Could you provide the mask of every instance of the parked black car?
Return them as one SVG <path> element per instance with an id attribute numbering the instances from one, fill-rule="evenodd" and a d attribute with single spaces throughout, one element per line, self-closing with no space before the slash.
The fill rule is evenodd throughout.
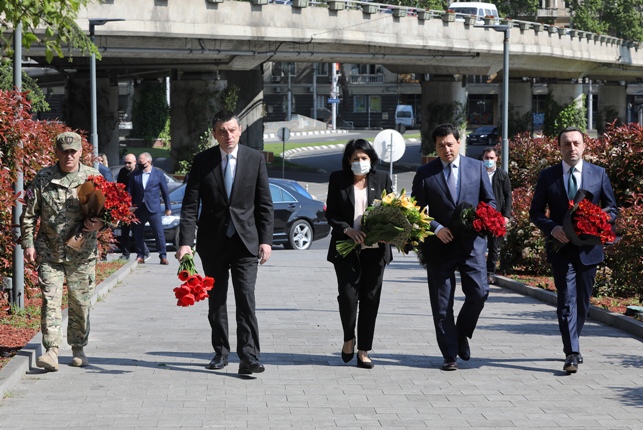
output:
<path id="1" fill-rule="evenodd" d="M 466 142 L 467 146 L 466 151 L 467 156 L 478 159 L 482 154 L 485 147 L 494 147 L 499 141 L 498 127 L 494 126 L 483 126 L 478 128 L 468 135 Z"/>
<path id="2" fill-rule="evenodd" d="M 326 207 L 325 203 L 314 199 L 298 182 L 291 180 L 270 178 L 270 187 L 274 208 L 274 224 L 273 245 L 282 244 L 289 249 L 304 250 L 309 249 L 313 241 L 321 239 L 329 235 L 330 227 L 325 216 Z"/>
<path id="3" fill-rule="evenodd" d="M 331 231 L 325 217 L 325 203 L 315 200 L 297 181 L 278 179 L 269 179 L 274 208 L 274 224 L 273 245 L 283 245 L 288 249 L 304 250 L 309 249 L 313 241 L 326 237 Z M 170 193 L 171 215 L 162 217 L 163 226 L 166 242 L 174 247 L 178 246 L 179 236 L 180 213 L 186 185 L 182 184 Z M 145 240 L 149 242 L 154 240 L 151 228 L 148 222 L 145 227 Z M 115 229 L 115 235 L 120 237 L 120 229 Z"/>

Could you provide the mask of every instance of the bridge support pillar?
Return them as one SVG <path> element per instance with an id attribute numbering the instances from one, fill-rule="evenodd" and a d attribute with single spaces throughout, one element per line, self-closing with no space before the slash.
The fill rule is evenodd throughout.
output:
<path id="1" fill-rule="evenodd" d="M 566 106 L 570 105 L 571 103 L 575 103 L 576 107 L 579 108 L 583 106 L 583 85 L 580 83 L 548 83 L 549 93 L 557 103 Z"/>
<path id="2" fill-rule="evenodd" d="M 531 81 L 525 81 L 521 80 L 509 80 L 509 133 L 508 138 L 511 139 L 515 133 L 526 131 L 528 130 L 527 126 L 531 125 L 532 119 L 531 115 L 532 111 L 532 101 L 533 97 Z"/>
<path id="3" fill-rule="evenodd" d="M 610 123 L 617 119 L 624 123 L 627 121 L 627 87 L 616 82 L 608 82 L 598 87 L 598 120 L 603 124 L 595 124 L 595 127 L 600 130 L 604 128 L 606 123 Z"/>
<path id="4" fill-rule="evenodd" d="M 264 93 L 263 89 L 263 74 L 260 67 L 247 71 L 226 71 L 223 75 L 227 81 L 231 93 L 235 91 L 238 96 L 235 113 L 239 116 L 243 130 L 243 133 L 240 139 L 240 144 L 246 145 L 257 150 L 263 150 L 263 116 L 264 102 L 263 97 Z"/>
<path id="5" fill-rule="evenodd" d="M 192 154 L 196 154 L 198 145 L 206 132 L 211 128 L 211 119 L 220 108 L 218 101 L 220 94 L 225 88 L 226 80 L 204 80 L 201 75 L 191 76 L 187 73 L 179 76 L 175 73 L 171 81 L 170 90 L 171 155 L 175 170 L 179 168 L 178 161 L 190 159 Z"/>
<path id="6" fill-rule="evenodd" d="M 97 96 L 97 117 L 98 151 L 107 154 L 110 165 L 119 165 L 119 147 L 118 88 L 117 83 L 113 85 L 109 78 L 97 78 L 96 86 Z M 75 77 L 68 80 L 66 87 L 66 97 L 63 116 L 65 122 L 72 128 L 86 131 L 88 140 L 91 132 L 90 99 L 90 81 L 88 77 Z"/>
<path id="7" fill-rule="evenodd" d="M 463 81 L 461 75 L 431 75 L 429 80 L 420 80 L 422 95 L 421 116 L 422 120 L 421 127 L 422 144 L 421 149 L 422 155 L 427 155 L 435 152 L 435 144 L 432 140 L 431 135 L 435 127 L 440 124 L 449 122 L 458 125 L 464 124 L 466 120 L 466 107 L 468 95 L 467 85 Z M 466 139 L 464 135 L 464 128 L 461 132 L 461 142 L 465 143 Z M 465 154 L 466 144 L 462 144 L 460 153 Z"/>

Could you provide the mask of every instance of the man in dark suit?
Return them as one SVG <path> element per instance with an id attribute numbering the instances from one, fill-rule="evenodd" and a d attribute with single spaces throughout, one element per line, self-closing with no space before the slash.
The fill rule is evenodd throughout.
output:
<path id="1" fill-rule="evenodd" d="M 482 160 L 491 182 L 495 200 L 496 200 L 496 208 L 503 216 L 507 224 L 511 216 L 512 208 L 512 192 L 509 177 L 507 172 L 497 167 L 498 157 L 494 147 L 488 147 L 483 150 Z M 496 282 L 495 272 L 500 253 L 500 248 L 501 238 L 495 237 L 486 238 L 488 243 L 487 250 L 487 275 L 488 283 L 492 284 Z"/>
<path id="2" fill-rule="evenodd" d="M 215 355 L 206 368 L 211 369 L 222 369 L 227 365 L 230 351 L 227 308 L 228 279 L 231 275 L 235 295 L 237 332 L 237 353 L 240 359 L 239 374 L 261 373 L 265 370 L 260 361 L 260 350 L 258 325 L 255 313 L 255 287 L 259 263 L 264 264 L 270 258 L 273 232 L 273 208 L 264 156 L 258 151 L 238 144 L 242 130 L 237 117 L 231 111 L 221 111 L 213 117 L 213 135 L 219 145 L 202 152 L 195 157 L 189 174 L 182 206 L 179 241 L 180 245 L 176 255 L 179 260 L 186 254 L 190 254 L 198 219 L 198 228 L 196 248 L 201 258 L 205 275 L 215 278 L 215 286 L 209 293 L 209 306 L 208 319 L 212 330 L 211 339 Z"/>
<path id="3" fill-rule="evenodd" d="M 135 214 L 140 222 L 131 225 L 136 245 L 137 261 L 140 265 L 145 262 L 145 252 L 144 229 L 145 224 L 149 221 L 155 240 L 156 246 L 162 266 L 170 264 L 166 257 L 166 243 L 162 223 L 162 211 L 160 199 L 163 199 L 165 206 L 165 216 L 171 215 L 170 201 L 166 179 L 161 171 L 152 167 L 152 156 L 145 151 L 138 156 L 138 169 L 130 175 L 127 191 L 131 194 L 133 205 L 137 207 Z"/>
<path id="4" fill-rule="evenodd" d="M 592 195 L 592 203 L 599 205 L 606 211 L 614 223 L 618 212 L 614 195 L 608 176 L 603 168 L 583 161 L 585 145 L 582 132 L 576 128 L 567 128 L 558 135 L 558 142 L 562 157 L 562 162 L 542 171 L 537 182 L 530 209 L 530 219 L 549 239 L 555 239 L 566 245 L 556 253 L 550 240 L 547 244 L 547 259 L 551 265 L 554 281 L 557 291 L 557 315 L 566 358 L 563 369 L 568 373 L 575 373 L 583 360 L 580 350 L 579 338 L 588 313 L 597 266 L 604 258 L 603 245 L 576 246 L 571 243 L 563 228 L 563 221 L 569 207 L 569 200 L 573 200 L 578 189 L 588 190 Z"/>
<path id="5" fill-rule="evenodd" d="M 430 216 L 434 218 L 430 226 L 435 235 L 427 237 L 421 247 L 422 259 L 427 268 L 429 292 L 437 341 L 444 359 L 442 370 L 457 370 L 457 355 L 464 360 L 470 360 L 470 351 L 468 340 L 472 335 L 489 292 L 485 260 L 486 240 L 474 233 L 457 235 L 450 229 L 456 206 L 463 201 L 475 207 L 481 201 L 496 206 L 491 185 L 482 162 L 459 154 L 460 143 L 459 132 L 452 124 L 441 124 L 436 127 L 432 134 L 439 158 L 418 168 L 413 181 L 412 193 L 420 207 L 428 206 Z M 453 307 L 456 284 L 455 270 L 460 272 L 461 283 L 465 300 L 455 323 Z"/>
<path id="6" fill-rule="evenodd" d="M 136 158 L 134 154 L 129 153 L 123 157 L 124 167 L 121 168 L 117 176 L 117 183 L 123 184 L 127 190 L 127 188 L 131 174 L 136 170 Z M 122 254 L 121 258 L 127 260 L 130 258 L 130 224 L 124 224 L 120 226 L 121 231 L 121 235 L 119 239 Z M 145 261 L 149 256 L 149 250 L 146 243 L 144 241 L 144 255 Z"/>

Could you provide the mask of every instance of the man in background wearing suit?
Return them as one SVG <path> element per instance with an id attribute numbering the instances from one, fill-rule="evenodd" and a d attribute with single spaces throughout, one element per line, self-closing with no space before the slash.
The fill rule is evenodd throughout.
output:
<path id="1" fill-rule="evenodd" d="M 472 335 L 489 292 L 485 260 L 486 240 L 474 233 L 454 235 L 450 227 L 456 207 L 460 202 L 466 202 L 476 207 L 480 201 L 496 206 L 491 185 L 482 162 L 459 154 L 460 143 L 459 132 L 452 124 L 441 124 L 436 127 L 432 135 L 439 158 L 418 168 L 413 181 L 412 193 L 420 207 L 428 206 L 430 216 L 434 218 L 431 224 L 431 230 L 436 235 L 427 237 L 421 246 L 422 262 L 426 265 L 431 306 L 438 345 L 444 358 L 442 370 L 457 370 L 457 356 L 466 361 L 470 359 L 470 350 L 468 340 Z M 455 323 L 453 307 L 456 284 L 455 270 L 460 272 L 460 278 L 465 300 Z"/>
<path id="2" fill-rule="evenodd" d="M 136 168 L 136 156 L 130 152 L 123 157 L 124 165 L 119 171 L 117 178 L 117 183 L 123 184 L 127 190 L 129 182 L 129 178 Z M 129 260 L 130 256 L 130 224 L 124 224 L 120 226 L 121 234 L 119 241 L 122 253 L 121 259 Z M 146 243 L 144 241 L 144 257 L 146 261 L 149 257 L 149 250 Z"/>
<path id="3" fill-rule="evenodd" d="M 497 167 L 498 157 L 496 151 L 493 147 L 488 147 L 483 150 L 482 159 L 492 185 L 492 188 L 496 202 L 496 208 L 503 216 L 506 224 L 508 223 L 512 212 L 512 192 L 509 177 L 507 172 Z M 496 282 L 495 272 L 500 253 L 501 238 L 495 237 L 487 237 L 487 277 L 489 285 Z"/>
<path id="4" fill-rule="evenodd" d="M 547 260 L 551 265 L 554 281 L 557 291 L 557 311 L 559 326 L 563 342 L 563 350 L 566 357 L 563 370 L 568 373 L 575 373 L 583 360 L 580 350 L 579 338 L 588 313 L 597 267 L 604 259 L 603 245 L 576 246 L 569 242 L 563 227 L 563 221 L 569 207 L 569 200 L 573 200 L 579 189 L 588 190 L 592 195 L 592 203 L 599 205 L 609 214 L 611 222 L 615 222 L 618 211 L 610 182 L 604 169 L 582 160 L 585 146 L 582 132 L 576 128 L 568 128 L 559 133 L 558 140 L 562 162 L 542 171 L 537 182 L 530 208 L 530 219 L 549 239 L 553 238 L 566 245 L 556 253 L 552 246 L 551 240 L 547 242 Z"/>
<path id="5" fill-rule="evenodd" d="M 176 257 L 180 260 L 185 254 L 190 254 L 198 219 L 196 249 L 201 258 L 205 275 L 215 278 L 215 286 L 209 293 L 209 306 L 208 319 L 212 330 L 211 340 L 215 355 L 206 368 L 218 370 L 227 366 L 230 350 L 227 308 L 228 279 L 231 275 L 235 297 L 237 332 L 237 351 L 240 361 L 238 373 L 244 375 L 263 372 L 265 368 L 260 362 L 260 350 L 258 324 L 255 313 L 255 287 L 259 263 L 264 264 L 270 258 L 273 232 L 273 207 L 264 157 L 259 151 L 238 144 L 242 130 L 237 117 L 231 111 L 221 111 L 214 116 L 212 125 L 214 137 L 219 145 L 200 153 L 195 157 L 188 178 L 181 214 L 179 246 Z"/>
<path id="6" fill-rule="evenodd" d="M 162 196 L 165 206 L 165 215 L 169 216 L 171 212 L 170 201 L 166 179 L 161 171 L 152 167 L 152 156 L 145 151 L 138 156 L 138 169 L 130 175 L 127 190 L 132 197 L 132 204 L 137 207 L 135 214 L 140 221 L 131 225 L 135 241 L 137 254 L 137 262 L 142 265 L 145 261 L 145 252 L 144 229 L 145 223 L 150 222 L 160 260 L 160 264 L 169 265 L 166 255 L 166 243 L 162 223 L 162 211 L 160 200 Z"/>

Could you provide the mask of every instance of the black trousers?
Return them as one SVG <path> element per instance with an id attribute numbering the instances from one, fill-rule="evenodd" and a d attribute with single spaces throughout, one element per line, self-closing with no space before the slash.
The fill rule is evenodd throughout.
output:
<path id="1" fill-rule="evenodd" d="M 237 333 L 237 354 L 241 360 L 249 356 L 259 359 L 260 351 L 258 324 L 255 313 L 255 289 L 258 267 L 258 258 L 248 251 L 236 232 L 231 238 L 226 238 L 220 248 L 225 252 L 210 255 L 201 252 L 202 261 L 205 275 L 215 278 L 214 288 L 209 292 L 209 305 L 208 318 L 211 328 L 211 340 L 213 348 L 216 354 L 228 356 L 230 351 L 227 304 L 229 278 L 231 277 L 235 297 Z"/>
<path id="2" fill-rule="evenodd" d="M 334 265 L 338 282 L 338 297 L 339 309 L 344 335 L 344 342 L 351 340 L 355 337 L 355 329 L 357 325 L 357 350 L 370 351 L 372 347 L 375 327 L 380 301 L 385 264 L 384 259 L 384 250 L 380 248 L 374 248 L 351 253 L 345 258 L 336 260 Z"/>
<path id="3" fill-rule="evenodd" d="M 487 240 L 487 271 L 488 275 L 495 275 L 496 268 L 500 253 L 500 247 L 501 239 L 496 237 L 488 237 Z"/>

